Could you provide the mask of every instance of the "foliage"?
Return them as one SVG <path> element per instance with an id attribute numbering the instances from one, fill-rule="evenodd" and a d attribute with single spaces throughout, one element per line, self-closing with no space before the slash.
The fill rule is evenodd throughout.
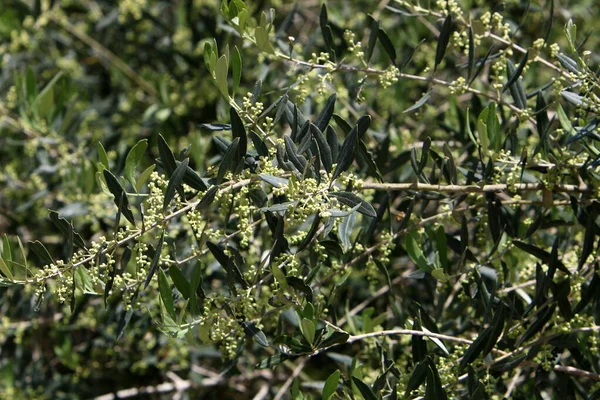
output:
<path id="1" fill-rule="evenodd" d="M 593 16 L 600 12 L 597 3 L 584 0 L 565 9 L 557 0 L 489 2 L 442 0 L 427 7 L 411 0 L 308 3 L 127 0 L 8 1 L 0 11 L 0 148 L 2 193 L 0 203 L 2 309 L 0 383 L 6 398 L 126 398 L 151 393 L 160 398 L 294 398 L 434 399 L 455 398 L 596 398 L 600 395 L 598 354 L 600 295 L 598 201 L 600 155 L 598 55 Z"/>

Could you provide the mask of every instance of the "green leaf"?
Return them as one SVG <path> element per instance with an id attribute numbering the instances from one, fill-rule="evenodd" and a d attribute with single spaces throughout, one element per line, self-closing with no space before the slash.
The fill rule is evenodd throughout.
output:
<path id="1" fill-rule="evenodd" d="M 449 13 L 444 22 L 438 38 L 437 46 L 436 51 L 434 71 L 443 59 L 451 36 L 452 30 L 452 15 Z"/>
<path id="2" fill-rule="evenodd" d="M 177 167 L 176 161 L 174 155 L 163 136 L 160 133 L 158 136 L 158 148 L 163 168 L 169 177 L 171 176 Z"/>
<path id="3" fill-rule="evenodd" d="M 291 356 L 279 353 L 269 357 L 263 360 L 259 363 L 256 366 L 257 369 L 262 369 L 274 367 L 291 358 Z"/>
<path id="4" fill-rule="evenodd" d="M 237 92 L 241 79 L 242 71 L 242 59 L 238 47 L 234 45 L 234 51 L 232 59 L 232 66 L 233 88 L 233 95 Z"/>
<path id="5" fill-rule="evenodd" d="M 428 362 L 429 361 L 425 360 L 418 363 L 412 373 L 407 383 L 406 387 L 405 396 L 407 396 L 413 391 L 419 388 L 425 381 L 427 377 L 428 367 Z"/>
<path id="6" fill-rule="evenodd" d="M 366 201 L 355 194 L 350 192 L 340 191 L 335 192 L 330 192 L 329 195 L 335 197 L 339 202 L 348 206 L 352 208 L 359 205 L 358 212 L 370 217 L 376 217 L 377 213 L 371 204 Z"/>
<path id="7" fill-rule="evenodd" d="M 29 242 L 29 247 L 32 252 L 42 261 L 44 265 L 49 265 L 55 263 L 52 257 L 45 246 L 39 241 Z"/>
<path id="8" fill-rule="evenodd" d="M 288 285 L 298 291 L 304 294 L 308 302 L 313 302 L 313 291 L 311 287 L 305 283 L 302 279 L 295 277 L 286 277 L 285 280 Z"/>
<path id="9" fill-rule="evenodd" d="M 165 230 L 163 230 L 155 251 L 154 252 L 151 263 L 148 269 L 148 273 L 144 285 L 144 289 L 147 288 L 153 277 L 159 264 L 162 248 L 164 241 L 165 234 Z"/>
<path id="10" fill-rule="evenodd" d="M 335 106 L 337 95 L 334 93 L 327 99 L 323 108 L 315 120 L 314 123 L 322 133 L 326 129 L 332 117 Z"/>
<path id="11" fill-rule="evenodd" d="M 385 30 L 383 28 L 379 28 L 377 33 L 379 41 L 388 55 L 393 65 L 396 66 L 396 59 L 397 57 L 394 45 L 393 44 Z"/>
<path id="12" fill-rule="evenodd" d="M 316 329 L 314 322 L 305 318 L 303 318 L 300 324 L 300 328 L 303 335 L 307 341 L 311 346 L 314 344 Z"/>
<path id="13" fill-rule="evenodd" d="M 473 33 L 472 27 L 469 24 L 468 31 L 468 40 L 469 38 L 468 46 L 468 74 L 467 81 L 470 82 L 473 70 L 474 62 L 475 49 Z"/>
<path id="14" fill-rule="evenodd" d="M 129 151 L 126 158 L 125 165 L 124 176 L 131 184 L 137 190 L 135 174 L 135 170 L 142 158 L 147 148 L 148 144 L 148 139 L 142 139 Z"/>
<path id="15" fill-rule="evenodd" d="M 544 43 L 547 43 L 550 36 L 553 21 L 554 13 L 554 0 L 550 0 L 550 7 L 548 19 L 546 23 L 546 27 L 544 37 L 543 35 L 544 41 Z"/>
<path id="16" fill-rule="evenodd" d="M 520 79 L 520 75 L 527 61 L 528 53 L 526 53 L 523 59 L 517 68 L 515 69 L 514 65 L 511 60 L 507 60 L 507 75 L 508 81 L 505 87 L 510 89 L 511 96 L 514 101 L 516 106 L 521 109 L 525 109 L 527 106 L 527 96 L 521 77 Z"/>
<path id="17" fill-rule="evenodd" d="M 433 270 L 433 266 L 431 266 L 425 257 L 422 251 L 418 245 L 413 233 L 407 233 L 405 240 L 405 249 L 412 261 L 416 264 L 419 269 L 429 273 Z"/>
<path id="18" fill-rule="evenodd" d="M 109 167 L 109 160 L 106 152 L 101 142 L 98 142 L 98 150 L 99 164 L 103 166 L 104 168 L 108 169 Z M 101 168 L 97 171 L 101 172 Z"/>
<path id="19" fill-rule="evenodd" d="M 158 275 L 159 289 L 160 295 L 163 303 L 167 312 L 172 319 L 176 321 L 176 317 L 172 292 L 171 287 L 169 283 L 166 275 L 163 269 L 159 269 Z"/>
<path id="20" fill-rule="evenodd" d="M 114 204 L 118 207 L 120 212 L 125 216 L 127 220 L 135 226 L 135 220 L 133 214 L 129 208 L 129 205 L 126 193 L 120 182 L 118 180 L 107 168 L 103 172 L 109 191 L 113 194 L 114 198 Z"/>
<path id="21" fill-rule="evenodd" d="M 36 98 L 32 106 L 38 110 L 38 115 L 42 118 L 46 119 L 50 117 L 50 115 L 54 109 L 54 87 L 59 80 L 63 76 L 63 72 L 61 71 L 53 77 L 53 78 L 44 88 L 39 94 Z"/>
<path id="22" fill-rule="evenodd" d="M 217 182 L 221 183 L 227 172 L 234 170 L 236 165 L 235 156 L 237 152 L 238 146 L 240 142 L 240 138 L 236 137 L 231 143 L 226 152 L 223 156 L 218 172 L 217 177 Z"/>
<path id="23" fill-rule="evenodd" d="M 181 201 L 185 201 L 185 194 L 181 185 L 190 159 L 186 158 L 176 168 L 169 180 L 165 194 L 163 206 L 163 211 L 167 209 L 175 194 L 176 189 L 180 193 Z"/>
<path id="24" fill-rule="evenodd" d="M 213 202 L 219 190 L 219 187 L 215 185 L 215 186 L 210 187 L 203 196 L 200 201 L 196 207 L 196 210 L 202 210 L 208 208 Z"/>
<path id="25" fill-rule="evenodd" d="M 0 257 L 0 271 L 9 281 L 13 281 L 14 277 L 13 273 L 11 269 L 4 259 Z"/>
<path id="26" fill-rule="evenodd" d="M 218 60 L 215 67 L 215 77 L 217 84 L 218 89 L 225 98 L 229 99 L 228 86 L 227 75 L 228 77 L 228 63 L 226 55 L 222 55 Z"/>
<path id="27" fill-rule="evenodd" d="M 285 135 L 284 140 L 286 149 L 286 153 L 288 157 L 296 169 L 300 172 L 304 171 L 306 167 L 307 163 L 306 158 L 299 154 L 297 149 L 290 136 Z"/>
<path id="28" fill-rule="evenodd" d="M 253 338 L 258 344 L 264 347 L 269 347 L 270 345 L 266 336 L 256 325 L 254 322 L 247 322 L 245 321 L 241 323 L 244 330 L 245 334 L 249 337 Z"/>
<path id="29" fill-rule="evenodd" d="M 142 172 L 140 176 L 137 180 L 135 186 L 135 191 L 138 192 L 142 189 L 152 174 L 152 173 L 156 167 L 156 164 L 152 164 Z"/>
<path id="30" fill-rule="evenodd" d="M 315 125 L 311 123 L 310 128 L 311 133 L 316 142 L 318 149 L 320 157 L 321 162 L 324 168 L 327 172 L 331 172 L 333 162 L 332 159 L 332 153 L 327 140 L 320 129 Z"/>
<path id="31" fill-rule="evenodd" d="M 265 182 L 277 188 L 287 187 L 289 183 L 289 180 L 285 178 L 282 178 L 267 174 L 263 173 L 261 173 L 260 175 L 259 173 L 259 178 Z"/>
<path id="32" fill-rule="evenodd" d="M 112 268 L 109 274 L 109 277 L 106 283 L 104 293 L 104 298 L 105 308 L 107 305 L 108 297 L 113 286 L 117 271 L 117 266 L 113 264 Z M 122 271 L 126 271 L 128 262 L 131 258 L 132 252 L 130 247 L 125 247 L 125 248 L 121 257 L 120 264 Z"/>
<path id="33" fill-rule="evenodd" d="M 264 52 L 268 54 L 276 54 L 270 43 L 269 38 L 268 32 L 261 26 L 255 27 L 255 35 L 256 43 L 259 49 Z"/>
<path id="34" fill-rule="evenodd" d="M 59 216 L 58 212 L 51 210 L 49 212 L 49 218 L 52 223 L 58 228 L 65 239 L 68 239 L 72 234 L 73 242 L 74 244 L 81 249 L 86 249 L 85 243 L 82 238 L 74 229 L 72 223 L 63 218 Z"/>
<path id="35" fill-rule="evenodd" d="M 512 242 L 516 247 L 534 256 L 539 259 L 543 262 L 549 265 L 551 262 L 551 254 L 544 250 L 536 246 L 514 239 Z M 558 260 L 556 262 L 556 267 L 567 274 L 570 274 L 570 272 L 562 262 Z"/>
<path id="36" fill-rule="evenodd" d="M 367 64 L 369 63 L 373 53 L 377 40 L 377 36 L 379 27 L 379 23 L 370 15 L 367 15 L 367 18 L 370 22 L 370 31 L 369 38 L 365 55 L 365 60 Z"/>
<path id="37" fill-rule="evenodd" d="M 341 374 L 339 369 L 331 374 L 327 379 L 323 388 L 322 395 L 322 400 L 329 400 L 333 398 L 337 390 Z"/>
<path id="38" fill-rule="evenodd" d="M 352 381 L 356 386 L 365 400 L 379 400 L 377 396 L 370 387 L 361 380 L 358 378 L 354 376 L 352 376 Z"/>
<path id="39" fill-rule="evenodd" d="M 190 282 L 186 278 L 180 268 L 176 266 L 171 266 L 169 269 L 169 274 L 174 283 L 174 284 L 177 289 L 186 300 L 190 298 L 192 292 Z"/>
<path id="40" fill-rule="evenodd" d="M 427 376 L 426 380 L 427 382 L 425 394 L 425 400 L 447 400 L 447 395 L 445 391 L 442 386 L 440 377 L 434 362 L 430 359 L 429 359 L 427 372 Z"/>
<path id="41" fill-rule="evenodd" d="M 320 348 L 326 348 L 346 343 L 350 337 L 348 333 L 335 331 L 320 343 Z"/>
<path id="42" fill-rule="evenodd" d="M 328 16 L 326 4 L 322 4 L 319 17 L 319 23 L 324 41 L 326 48 L 332 53 L 334 45 L 333 38 L 331 29 L 328 23 Z"/>
<path id="43" fill-rule="evenodd" d="M 431 90 L 429 90 L 412 106 L 402 112 L 404 113 L 408 113 L 410 112 L 418 109 L 428 102 L 431 96 Z"/>
<path id="44" fill-rule="evenodd" d="M 508 78 L 507 82 L 502 89 L 502 93 L 503 92 L 516 82 L 521 75 L 527 63 L 528 59 L 529 51 L 527 50 L 523 56 L 517 68 L 515 70 L 514 66 L 510 60 L 507 60 L 507 64 L 510 63 L 512 71 L 507 70 L 507 78 Z"/>
<path id="45" fill-rule="evenodd" d="M 340 174 L 349 168 L 354 160 L 359 140 L 368 129 L 371 118 L 367 115 L 359 118 L 355 127 L 349 132 L 344 141 L 340 150 L 339 157 L 337 161 L 337 165 L 332 176 L 332 181 L 336 179 Z"/>
<path id="46" fill-rule="evenodd" d="M 230 114 L 232 133 L 233 138 L 239 138 L 239 144 L 235 156 L 235 161 L 236 163 L 244 159 L 247 151 L 247 136 L 243 121 L 242 120 L 236 110 L 232 106 L 230 109 Z"/>

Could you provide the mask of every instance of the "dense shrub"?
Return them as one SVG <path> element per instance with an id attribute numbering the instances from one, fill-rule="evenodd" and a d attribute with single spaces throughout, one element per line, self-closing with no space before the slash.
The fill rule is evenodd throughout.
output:
<path id="1" fill-rule="evenodd" d="M 282 2 L 120 0 L 4 1 L 0 13 L 0 184 L 1 282 L 0 378 L 4 398 L 294 398 L 427 398 L 598 398 L 600 291 L 598 253 L 599 91 L 595 1 L 581 1 L 567 7 L 556 0 L 495 2 L 442 0 L 426 6 L 412 0 L 286 3 Z"/>

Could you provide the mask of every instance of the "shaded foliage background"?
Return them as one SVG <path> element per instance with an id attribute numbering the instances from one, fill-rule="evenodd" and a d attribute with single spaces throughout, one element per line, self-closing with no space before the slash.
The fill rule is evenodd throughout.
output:
<path id="1" fill-rule="evenodd" d="M 112 235 L 115 212 L 113 200 L 102 191 L 96 176 L 102 142 L 110 169 L 122 173 L 129 150 L 141 139 L 148 139 L 148 151 L 140 162 L 145 169 L 158 157 L 158 133 L 162 134 L 176 155 L 184 154 L 200 175 L 213 173 L 222 153 L 202 123 L 230 123 L 229 104 L 219 92 L 205 65 L 205 45 L 215 39 L 219 49 L 236 45 L 242 52 L 243 70 L 237 101 L 262 80 L 261 102 L 268 108 L 286 91 L 306 116 L 316 117 L 331 93 L 338 93 L 337 111 L 344 120 L 356 121 L 360 115 L 369 114 L 373 120 L 365 141 L 385 182 L 414 182 L 410 149 L 430 146 L 440 156 L 445 142 L 455 154 L 460 175 L 478 183 L 486 172 L 465 130 L 467 106 L 474 121 L 490 99 L 467 92 L 449 94 L 444 85 L 403 77 L 389 86 L 377 76 L 362 81 L 365 71 L 346 71 L 325 82 L 293 61 L 266 57 L 263 51 L 240 37 L 222 15 L 217 2 L 196 0 L 178 1 L 6 1 L 0 1 L 0 234 L 7 234 L 3 247 L 19 258 L 19 237 L 30 262 L 40 268 L 44 262 L 27 242 L 40 240 L 55 258 L 69 253 L 64 239 L 48 217 L 48 209 L 60 212 L 86 240 Z M 166 336 L 153 320 L 161 308 L 157 287 L 152 288 L 118 340 L 125 305 L 116 299 L 105 306 L 102 296 L 80 295 L 73 310 L 59 302 L 51 286 L 44 297 L 35 296 L 36 286 L 0 287 L 0 383 L 7 398 L 91 398 L 118 390 L 167 384 L 165 398 L 180 384 L 183 398 L 249 398 L 262 391 L 274 396 L 298 365 L 306 365 L 300 376 L 307 394 L 316 398 L 328 376 L 338 368 L 360 380 L 347 386 L 364 395 L 361 378 L 372 384 L 390 360 L 370 341 L 355 360 L 359 343 L 349 343 L 338 349 L 272 370 L 254 370 L 253 366 L 271 353 L 260 353 L 250 339 L 244 344 L 250 354 L 229 364 L 214 346 Z M 340 282 L 329 307 L 334 322 L 351 320 L 352 334 L 358 335 L 401 326 L 474 339 L 483 326 L 494 328 L 488 291 L 493 292 L 544 278 L 527 244 L 547 250 L 539 259 L 554 268 L 559 250 L 563 263 L 577 266 L 585 242 L 596 240 L 596 202 L 589 196 L 573 213 L 569 197 L 559 194 L 553 203 L 525 205 L 513 212 L 507 206 L 495 214 L 492 193 L 466 215 L 465 223 L 450 221 L 447 227 L 449 254 L 442 275 L 421 277 L 418 252 L 434 258 L 439 245 L 434 232 L 398 240 L 385 266 L 376 271 L 359 268 Z M 424 77 L 432 69 L 443 19 L 397 13 L 402 5 L 384 1 L 326 2 L 337 61 L 354 54 L 343 31 L 350 28 L 368 49 L 369 13 L 381 24 L 395 49 L 402 72 Z M 547 162 L 564 165 L 556 184 L 579 184 L 577 176 L 597 191 L 595 172 L 568 163 L 583 152 L 594 153 L 583 145 L 563 155 L 566 139 L 556 135 L 544 145 L 535 129 L 518 125 L 506 104 L 498 106 L 503 138 L 493 151 L 510 150 L 517 157 L 528 144 L 530 156 L 540 142 L 545 159 L 527 171 L 529 182 L 548 179 Z M 272 40 L 287 55 L 289 36 L 295 37 L 294 51 L 304 58 L 331 50 L 323 43 L 320 23 L 321 3 L 264 1 L 248 4 L 254 18 L 273 6 L 276 10 Z M 536 364 L 507 377 L 497 370 L 485 376 L 488 393 L 506 392 L 514 376 L 522 399 L 547 389 L 547 396 L 576 395 L 582 398 L 595 391 L 594 377 L 548 372 Z M 499 11 L 508 23 L 515 42 L 529 49 L 548 23 L 550 2 L 461 1 L 460 6 L 478 19 L 487 11 Z M 586 56 L 594 70 L 598 65 L 597 2 L 553 2 L 553 20 L 547 41 L 568 47 L 563 27 L 571 17 L 580 31 L 576 44 L 593 51 Z M 424 219 L 461 205 L 404 191 L 367 193 L 371 202 L 385 214 L 381 224 L 396 232 L 418 222 L 402 219 L 414 205 L 414 214 Z M 414 367 L 421 364 L 428 387 L 435 387 L 436 367 L 428 367 L 424 352 L 440 355 L 434 343 L 409 335 L 395 346 L 383 345 L 403 369 L 401 380 L 405 387 Z M 586 351 L 596 333 L 587 336 L 555 337 L 543 356 L 554 363 L 568 347 L 567 364 L 598 375 L 598 358 Z M 465 73 L 467 58 L 453 41 L 436 77 L 450 83 Z M 578 311 L 593 325 L 598 317 L 597 274 L 579 275 L 588 300 Z M 523 77 L 528 93 L 546 84 L 559 74 L 541 63 L 531 63 Z M 463 265 L 469 256 L 485 259 L 481 275 L 468 276 L 472 296 L 457 297 L 463 271 L 447 265 Z M 501 300 L 512 305 L 510 321 L 525 314 L 526 301 L 539 293 L 540 281 L 521 296 L 508 289 Z M 505 248 L 496 258 L 491 257 L 502 236 L 500 224 L 508 237 L 522 239 L 521 253 Z M 380 40 L 369 65 L 384 71 L 391 64 Z M 586 126 L 589 115 L 567 102 L 563 104 L 576 127 Z M 486 66 L 473 86 L 487 93 L 496 79 Z M 495 269 L 507 277 L 515 264 L 520 270 L 504 288 L 496 288 Z M 425 171 L 429 180 L 453 179 L 448 169 L 432 173 L 433 154 Z M 375 178 L 368 160 L 359 159 L 351 173 Z M 557 304 L 567 321 L 567 309 L 578 304 L 568 293 Z M 205 287 L 219 290 L 222 276 L 216 273 L 205 279 Z M 508 352 L 526 340 L 511 337 L 501 350 Z M 429 91 L 428 104 L 404 114 Z M 542 300 L 537 309 L 541 329 L 546 323 Z M 533 224 L 539 230 L 532 245 L 526 229 Z M 478 383 L 471 382 L 465 398 L 475 398 Z M 373 297 L 389 280 L 394 289 Z M 546 124 L 565 130 L 558 116 Z M 548 343 L 544 342 L 529 353 L 528 362 Z M 361 236 L 364 249 L 376 242 Z M 478 46 L 478 60 L 490 46 Z M 288 130 L 283 118 L 274 130 Z M 470 237 L 473 253 L 463 251 Z M 517 68 L 522 55 L 518 53 L 512 59 Z M 292 327 L 294 315 L 282 319 Z M 169 243 L 179 243 L 176 231 Z M 413 238 L 420 248 L 410 250 Z M 498 97 L 499 87 L 489 91 Z M 474 23 L 479 34 L 485 29 Z M 453 280 L 440 288 L 442 280 Z"/>

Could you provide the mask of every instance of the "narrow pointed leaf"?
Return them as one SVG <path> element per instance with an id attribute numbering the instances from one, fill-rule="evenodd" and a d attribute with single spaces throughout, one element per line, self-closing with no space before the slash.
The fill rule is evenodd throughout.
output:
<path id="1" fill-rule="evenodd" d="M 113 194 L 115 203 L 119 209 L 119 210 L 126 218 L 130 222 L 135 226 L 135 220 L 133 214 L 129 208 L 129 205 L 125 190 L 124 189 L 121 184 L 115 176 L 106 168 L 103 172 L 109 191 Z"/>
<path id="2" fill-rule="evenodd" d="M 148 269 L 148 273 L 144 283 L 144 288 L 147 288 L 153 277 L 156 271 L 160 261 L 160 257 L 164 241 L 165 233 L 164 229 L 162 232 L 156 248 L 154 252 L 152 260 L 150 265 Z"/>
<path id="3" fill-rule="evenodd" d="M 344 204 L 352 208 L 359 204 L 358 212 L 370 217 L 376 217 L 377 213 L 371 204 L 366 201 L 353 193 L 349 192 L 341 191 L 328 193 L 329 195 L 334 197 L 343 204 Z"/>
<path id="4" fill-rule="evenodd" d="M 397 57 L 395 48 L 393 43 L 386 32 L 383 28 L 378 28 L 378 37 L 379 41 L 388 55 L 390 59 L 394 66 L 396 66 L 396 59 Z"/>
<path id="5" fill-rule="evenodd" d="M 438 38 L 437 49 L 436 47 L 435 65 L 434 69 L 436 69 L 443 59 L 451 36 L 452 30 L 452 17 L 450 13 L 446 18 L 444 22 Z"/>
<path id="6" fill-rule="evenodd" d="M 165 194 L 163 206 L 163 210 L 167 209 L 175 194 L 176 190 L 180 192 L 181 201 L 185 201 L 185 196 L 181 185 L 186 172 L 188 166 L 189 160 L 187 158 L 179 164 L 171 176 L 169 180 Z"/>
<path id="7" fill-rule="evenodd" d="M 236 163 L 235 158 L 240 140 L 240 138 L 236 137 L 228 148 L 222 159 L 218 172 L 217 177 L 217 182 L 221 183 L 227 172 L 234 171 Z"/>

